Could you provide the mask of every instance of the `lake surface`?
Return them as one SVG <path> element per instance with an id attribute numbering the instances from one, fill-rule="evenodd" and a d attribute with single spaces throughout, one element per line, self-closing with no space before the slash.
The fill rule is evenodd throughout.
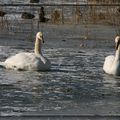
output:
<path id="1" fill-rule="evenodd" d="M 59 120 L 60 115 L 64 116 L 66 115 L 71 116 L 71 119 L 75 120 L 74 116 L 79 116 L 77 117 L 84 116 L 111 116 L 110 120 L 117 120 L 117 118 L 120 114 L 120 78 L 108 75 L 104 73 L 103 69 L 102 69 L 105 57 L 108 55 L 114 54 L 115 51 L 114 46 L 114 40 L 104 39 L 103 40 L 97 39 L 85 39 L 81 38 L 79 34 L 80 30 L 80 26 L 78 27 L 49 26 L 45 27 L 45 25 L 42 29 L 45 39 L 45 43 L 43 46 L 43 54 L 51 61 L 52 65 L 51 70 L 46 72 L 26 71 L 19 71 L 7 70 L 0 67 L 0 116 L 42 116 L 48 115 L 49 119 L 54 120 L 49 115 L 53 116 L 58 115 L 57 120 Z M 0 60 L 3 61 L 9 56 L 13 55 L 22 51 L 26 51 L 33 52 L 34 42 L 27 41 L 17 39 L 17 40 L 13 38 L 11 39 L 0 38 Z M 98 33 L 99 35 L 102 34 L 108 37 L 112 33 L 112 29 L 108 28 L 106 33 L 102 31 L 104 33 Z M 105 26 L 102 26 L 104 30 Z M 87 118 L 84 120 L 88 120 Z"/>

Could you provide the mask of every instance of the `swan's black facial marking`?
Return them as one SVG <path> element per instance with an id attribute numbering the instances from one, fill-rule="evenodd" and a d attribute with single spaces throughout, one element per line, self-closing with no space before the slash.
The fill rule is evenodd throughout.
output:
<path id="1" fill-rule="evenodd" d="M 116 49 L 117 51 L 120 44 L 120 37 L 118 37 L 117 40 L 116 47 Z"/>
<path id="2" fill-rule="evenodd" d="M 45 42 L 44 39 L 43 35 L 42 38 L 43 44 Z"/>
<path id="3" fill-rule="evenodd" d="M 44 44 L 44 40 L 42 36 L 41 40 L 39 37 L 38 40 L 43 42 Z"/>

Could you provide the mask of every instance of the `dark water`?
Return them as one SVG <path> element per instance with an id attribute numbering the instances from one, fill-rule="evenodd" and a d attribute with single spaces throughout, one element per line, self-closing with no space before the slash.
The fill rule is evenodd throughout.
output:
<path id="1" fill-rule="evenodd" d="M 58 30 L 54 36 L 52 33 L 53 31 L 48 33 L 49 29 L 46 29 L 45 38 L 46 42 L 43 46 L 43 53 L 46 57 L 50 59 L 52 66 L 51 71 L 44 72 L 26 71 L 17 71 L 7 70 L 0 67 L 0 115 L 3 116 L 16 115 L 14 116 L 31 115 L 29 116 L 36 115 L 49 114 L 56 115 L 54 114 L 83 115 L 111 115 L 115 116 L 119 115 L 120 107 L 120 82 L 119 77 L 110 76 L 104 73 L 102 68 L 104 61 L 105 56 L 109 55 L 114 54 L 114 41 L 104 40 L 94 40 L 96 39 L 87 40 L 76 38 L 72 35 L 67 36 L 64 30 L 64 35 L 61 37 L 57 36 L 57 32 L 63 34 Z M 0 39 L 1 46 L 0 47 L 0 59 L 5 60 L 8 56 L 13 55 L 21 51 L 27 51 L 32 52 L 33 46 L 34 43 L 25 41 L 14 40 L 10 42 L 6 39 L 4 41 Z M 5 46 L 5 41 L 7 42 L 7 46 Z"/>

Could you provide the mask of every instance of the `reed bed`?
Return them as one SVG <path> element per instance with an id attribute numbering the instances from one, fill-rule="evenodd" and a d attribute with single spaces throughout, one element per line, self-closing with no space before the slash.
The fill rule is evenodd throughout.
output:
<path id="1" fill-rule="evenodd" d="M 76 5 L 71 5 L 67 6 L 63 4 L 62 6 L 56 5 L 47 6 L 43 4 L 43 6 L 11 6 L 0 6 L 0 27 L 1 31 L 0 35 L 5 34 L 10 34 L 14 36 L 14 34 L 24 34 L 28 33 L 30 34 L 26 36 L 28 37 L 29 36 L 33 39 L 31 36 L 37 31 L 39 30 L 41 25 L 60 25 L 84 25 L 87 31 L 87 25 L 91 24 L 95 24 L 110 25 L 116 28 L 116 33 L 120 34 L 120 10 L 119 1 L 115 0 L 88 0 L 88 1 L 85 6 L 81 4 L 76 0 Z M 109 4 L 105 6 L 100 5 L 101 4 Z M 109 6 L 112 4 L 119 4 L 117 5 Z M 94 6 L 92 5 L 89 4 L 94 4 Z M 86 32 L 84 33 L 89 33 L 87 32 Z"/>

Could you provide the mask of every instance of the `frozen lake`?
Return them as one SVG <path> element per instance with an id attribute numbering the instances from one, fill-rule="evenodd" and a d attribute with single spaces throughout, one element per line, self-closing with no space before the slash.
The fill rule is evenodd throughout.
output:
<path id="1" fill-rule="evenodd" d="M 114 54 L 115 51 L 114 46 L 114 40 L 110 39 L 95 39 L 89 38 L 86 40 L 79 36 L 80 26 L 76 27 L 51 26 L 47 26 L 42 29 L 45 39 L 45 43 L 43 46 L 43 53 L 46 57 L 50 59 L 52 66 L 51 71 L 44 72 L 26 71 L 18 71 L 6 70 L 0 67 L 0 116 L 36 116 L 38 117 L 48 115 L 49 120 L 55 120 L 54 116 L 56 115 L 56 119 L 59 120 L 60 119 L 60 115 L 64 117 L 65 115 L 72 116 L 69 119 L 75 120 L 74 116 L 78 116 L 76 119 L 80 119 L 80 116 L 88 116 L 89 120 L 91 115 L 95 120 L 97 116 L 100 120 L 106 120 L 108 116 L 110 120 L 119 120 L 118 116 L 120 115 L 120 78 L 112 76 L 105 74 L 102 68 L 104 62 L 104 58 L 108 55 Z M 29 41 L 17 40 L 11 39 L 11 41 L 8 39 L 4 39 L 0 38 L 0 60 L 3 61 L 9 56 L 13 55 L 21 51 L 28 51 L 32 52 L 33 50 L 34 43 Z M 98 33 L 98 35 L 110 37 L 115 35 L 110 27 L 101 33 Z M 88 120 L 87 117 L 84 117 L 80 120 Z M 100 29 L 104 29 L 104 25 L 103 28 L 97 27 Z"/>

